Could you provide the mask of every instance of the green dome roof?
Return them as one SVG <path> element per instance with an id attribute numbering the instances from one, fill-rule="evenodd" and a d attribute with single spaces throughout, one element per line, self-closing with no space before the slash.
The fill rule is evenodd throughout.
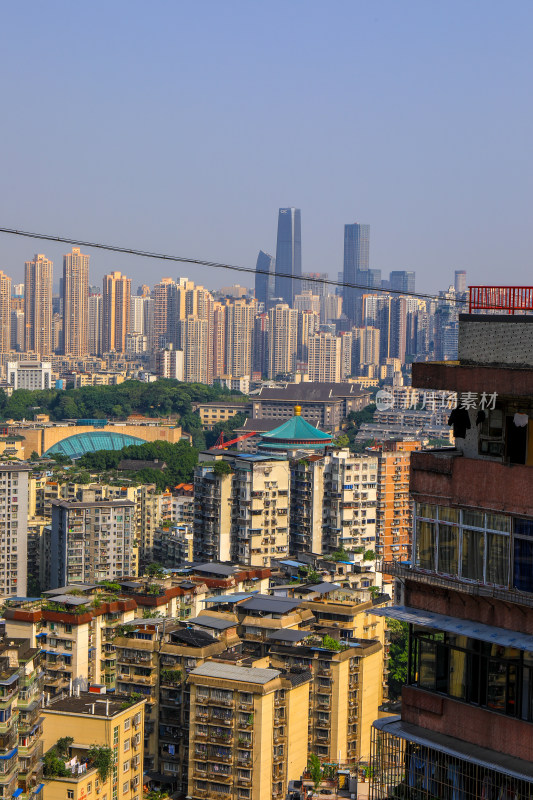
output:
<path id="1" fill-rule="evenodd" d="M 258 446 L 261 449 L 270 450 L 275 449 L 284 450 L 293 449 L 316 450 L 323 449 L 332 442 L 332 436 L 314 427 L 300 415 L 296 415 L 269 432 L 261 434 L 261 441 Z"/>

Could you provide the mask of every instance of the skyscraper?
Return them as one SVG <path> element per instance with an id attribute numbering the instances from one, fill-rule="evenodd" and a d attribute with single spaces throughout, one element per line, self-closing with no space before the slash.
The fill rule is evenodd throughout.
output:
<path id="1" fill-rule="evenodd" d="M 390 272 L 390 289 L 396 291 L 415 293 L 415 271 L 396 270 Z"/>
<path id="2" fill-rule="evenodd" d="M 11 346 L 11 278 L 0 271 L 0 354 L 9 353 Z"/>
<path id="3" fill-rule="evenodd" d="M 52 352 L 51 333 L 52 305 L 52 277 L 53 263 L 42 254 L 36 254 L 33 260 L 25 262 L 24 307 L 24 326 L 25 332 L 24 347 L 25 351 L 33 351 L 42 356 L 48 356 Z"/>
<path id="4" fill-rule="evenodd" d="M 300 293 L 300 277 L 302 273 L 301 244 L 301 210 L 296 208 L 279 208 L 275 272 L 275 292 L 276 298 L 282 298 L 284 302 L 292 306 L 295 294 Z"/>
<path id="5" fill-rule="evenodd" d="M 369 286 L 368 280 L 364 280 L 365 276 L 361 276 L 360 273 L 369 271 L 369 250 L 370 228 L 369 224 L 361 224 L 356 223 L 344 225 L 344 249 L 343 282 L 351 284 L 362 284 Z M 355 324 L 360 323 L 360 304 L 363 290 L 343 286 L 343 310 L 350 321 Z"/>
<path id="6" fill-rule="evenodd" d="M 454 288 L 457 293 L 465 293 L 467 288 L 466 283 L 466 271 L 462 270 L 456 270 L 455 273 Z"/>
<path id="7" fill-rule="evenodd" d="M 63 327 L 64 349 L 65 355 L 79 358 L 88 355 L 88 293 L 89 255 L 81 254 L 80 248 L 73 248 L 71 253 L 64 256 L 63 263 L 63 312 L 64 322 Z"/>
<path id="8" fill-rule="evenodd" d="M 129 329 L 130 312 L 131 280 L 116 270 L 104 276 L 103 283 L 102 322 L 102 340 L 103 352 L 125 352 L 125 345 L 126 335 Z"/>
<path id="9" fill-rule="evenodd" d="M 268 311 L 271 298 L 274 296 L 275 284 L 275 258 L 271 255 L 261 250 L 258 255 L 256 264 L 255 285 L 255 297 L 258 302 L 264 304 L 264 310 Z"/>

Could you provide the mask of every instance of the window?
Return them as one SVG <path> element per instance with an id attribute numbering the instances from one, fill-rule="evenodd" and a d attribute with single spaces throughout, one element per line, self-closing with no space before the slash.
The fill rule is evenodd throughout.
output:
<path id="1" fill-rule="evenodd" d="M 68 800 L 73 800 L 74 796 L 74 790 L 67 790 L 67 796 Z"/>
<path id="2" fill-rule="evenodd" d="M 123 785 L 123 793 L 125 793 L 129 791 L 130 786 L 129 781 L 125 781 Z"/>
<path id="3" fill-rule="evenodd" d="M 87 785 L 87 794 L 90 794 L 92 791 L 92 782 L 89 782 Z"/>
<path id="4" fill-rule="evenodd" d="M 113 741 L 114 745 L 117 745 L 119 741 L 119 728 L 117 725 L 113 730 Z"/>
<path id="5" fill-rule="evenodd" d="M 409 642 L 411 670 L 409 683 L 432 692 L 443 694 L 509 716 L 533 722 L 532 673 L 530 666 L 533 662 L 530 654 L 498 644 L 484 642 L 453 634 L 415 627 Z"/>
<path id="6" fill-rule="evenodd" d="M 500 586 L 509 586 L 509 576 L 511 549 L 510 539 L 512 520 L 510 516 L 491 512 L 418 504 L 416 509 L 414 554 L 416 566 L 422 569 L 481 583 Z M 526 568 L 520 571 L 520 554 L 518 560 L 519 583 L 533 582 L 532 564 L 526 551 L 523 556 Z M 422 514 L 433 515 L 425 520 Z M 518 550 L 515 546 L 515 559 Z"/>
<path id="7" fill-rule="evenodd" d="M 126 752 L 130 750 L 130 740 L 129 738 L 124 741 L 124 752 Z"/>
<path id="8" fill-rule="evenodd" d="M 131 723 L 131 719 L 129 718 L 124 721 L 124 731 L 126 731 L 130 729 Z"/>
<path id="9" fill-rule="evenodd" d="M 123 765 L 123 771 L 124 773 L 129 771 L 130 767 L 130 763 L 129 761 L 125 761 Z"/>

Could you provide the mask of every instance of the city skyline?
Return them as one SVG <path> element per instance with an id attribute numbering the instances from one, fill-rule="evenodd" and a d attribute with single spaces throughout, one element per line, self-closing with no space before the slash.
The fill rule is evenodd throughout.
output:
<path id="1" fill-rule="evenodd" d="M 6 86 L 5 164 L 0 219 L 10 227 L 253 266 L 260 248 L 274 254 L 277 207 L 301 207 L 304 271 L 337 273 L 342 267 L 342 226 L 355 219 L 372 225 L 372 267 L 385 271 L 416 270 L 420 291 L 433 290 L 443 273 L 466 268 L 474 284 L 496 283 L 503 263 L 512 284 L 522 284 L 530 262 L 528 209 L 530 184 L 528 80 L 532 60 L 528 34 L 533 18 L 532 5 L 519 0 L 505 16 L 495 3 L 484 4 L 483 11 L 457 2 L 440 7 L 413 1 L 404 8 L 387 1 L 378 8 L 343 2 L 328 8 L 313 1 L 288 8 L 275 0 L 266 7 L 235 2 L 223 8 L 209 2 L 193 5 L 163 4 L 157 9 L 118 2 L 68 10 L 54 0 L 45 8 L 35 7 L 29 27 L 23 7 L 7 7 L 3 30 L 9 31 L 2 53 L 6 73 L 23 49 L 35 52 L 47 41 L 47 63 L 27 62 Z M 96 262 L 95 251 L 87 250 L 95 262 L 95 279 L 117 269 L 129 275 L 136 286 L 155 268 L 153 262 L 110 255 Z M 21 280 L 25 261 L 36 251 L 26 241 L 0 236 L 0 267 L 16 281 Z M 226 285 L 228 275 L 200 268 L 195 278 L 205 285 Z M 84 122 L 72 137 L 64 118 L 71 108 L 84 108 Z M 75 31 L 80 57 L 72 60 L 64 46 Z M 60 264 L 61 247 L 39 245 L 53 262 Z M 178 54 L 173 46 L 175 29 L 188 31 Z M 364 40 L 354 49 L 353 29 L 365 30 Z M 73 179 L 83 188 L 71 202 Z M 32 133 L 40 118 L 38 146 Z M 97 46 L 101 58 L 90 58 Z M 37 183 L 41 191 L 27 191 Z"/>

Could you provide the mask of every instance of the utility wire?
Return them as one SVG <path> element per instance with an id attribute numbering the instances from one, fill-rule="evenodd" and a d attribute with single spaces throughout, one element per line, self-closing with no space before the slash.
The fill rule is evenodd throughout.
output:
<path id="1" fill-rule="evenodd" d="M 248 273 L 253 275 L 260 274 L 272 276 L 271 272 L 264 270 L 180 256 L 170 255 L 113 245 L 85 241 L 71 238 L 25 231 L 4 227 L 0 227 L 0 233 L 22 237 L 62 243 L 75 246 L 99 249 L 118 253 L 174 262 L 184 263 Z M 306 275 L 302 276 L 296 276 L 286 273 L 274 272 L 276 277 L 285 278 L 352 289 L 359 289 L 371 294 L 377 293 L 392 294 L 436 301 L 443 298 L 429 294 L 376 287 L 376 288 L 354 283 L 336 281 L 332 279 Z M 449 299 L 448 304 L 461 305 L 466 304 L 468 300 L 458 299 Z"/>

